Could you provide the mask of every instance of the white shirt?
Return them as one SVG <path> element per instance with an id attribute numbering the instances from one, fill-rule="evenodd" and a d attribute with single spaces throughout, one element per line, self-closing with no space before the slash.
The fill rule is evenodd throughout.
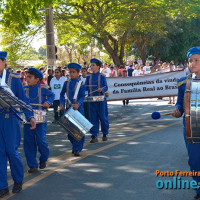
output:
<path id="1" fill-rule="evenodd" d="M 81 74 L 80 79 L 80 80 L 84 82 L 84 84 L 86 80 L 86 76 L 85 79 Z"/>
<path id="2" fill-rule="evenodd" d="M 101 73 L 103 73 L 106 77 L 110 77 L 110 69 L 108 68 L 104 69 L 103 69 Z"/>
<path id="3" fill-rule="evenodd" d="M 132 73 L 133 78 L 135 76 L 140 76 L 142 72 L 140 69 L 138 70 L 134 70 Z"/>
<path id="4" fill-rule="evenodd" d="M 50 82 L 50 86 L 52 91 L 55 95 L 55 99 L 53 100 L 59 100 L 60 98 L 60 94 L 65 81 L 67 80 L 67 78 L 63 76 L 58 80 L 57 81 L 56 77 L 53 77 Z"/>
<path id="5" fill-rule="evenodd" d="M 145 70 L 144 74 L 148 74 L 151 73 L 150 66 L 144 66 L 143 70 L 144 69 Z"/>

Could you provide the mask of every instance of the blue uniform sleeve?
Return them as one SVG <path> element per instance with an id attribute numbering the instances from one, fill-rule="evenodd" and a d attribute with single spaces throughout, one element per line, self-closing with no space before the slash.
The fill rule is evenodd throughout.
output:
<path id="1" fill-rule="evenodd" d="M 23 101 L 28 105 L 30 105 L 30 101 L 26 95 L 20 79 L 16 78 L 14 79 L 15 81 L 14 80 L 15 93 L 16 97 L 17 97 Z M 30 121 L 31 118 L 34 118 L 34 116 L 33 112 L 26 110 L 28 109 L 23 108 L 23 111 L 26 117 L 27 121 Z"/>
<path id="2" fill-rule="evenodd" d="M 78 95 L 77 103 L 80 107 L 83 103 L 85 98 L 85 84 L 83 84 L 80 88 Z"/>
<path id="3" fill-rule="evenodd" d="M 101 80 L 102 80 L 102 87 L 104 87 L 102 90 L 103 96 L 108 89 L 106 78 L 105 76 L 102 76 L 102 79 Z M 105 87 L 104 87 L 105 86 Z"/>
<path id="4" fill-rule="evenodd" d="M 186 84 L 184 82 L 182 85 L 178 87 L 178 93 L 177 102 L 175 106 L 177 108 L 178 108 L 181 113 L 181 116 L 184 112 L 184 97 Z M 182 78 L 177 82 L 180 82 L 186 79 L 187 78 Z"/>
<path id="5" fill-rule="evenodd" d="M 45 97 L 44 100 L 45 98 L 44 102 L 41 103 L 47 102 L 49 105 L 52 105 L 55 98 L 55 94 L 50 90 L 45 88 L 42 88 L 42 94 L 46 96 Z"/>
<path id="6" fill-rule="evenodd" d="M 60 94 L 60 105 L 66 106 L 65 105 L 65 97 L 66 89 L 67 81 L 66 81 L 63 86 Z"/>

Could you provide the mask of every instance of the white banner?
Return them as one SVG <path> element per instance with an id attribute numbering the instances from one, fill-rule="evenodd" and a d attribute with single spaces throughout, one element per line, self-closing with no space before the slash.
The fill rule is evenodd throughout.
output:
<path id="1" fill-rule="evenodd" d="M 131 99 L 150 98 L 161 97 L 176 96 L 178 92 L 178 87 L 176 84 L 178 79 L 182 77 L 186 76 L 185 71 L 179 71 L 175 72 L 161 73 L 148 75 L 135 77 L 125 77 L 111 78 L 107 78 L 107 80 L 109 96 L 107 99 L 109 101 L 114 100 Z"/>

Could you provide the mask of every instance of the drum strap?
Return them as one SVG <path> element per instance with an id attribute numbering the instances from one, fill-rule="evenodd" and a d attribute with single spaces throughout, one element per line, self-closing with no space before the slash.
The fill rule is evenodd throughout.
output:
<path id="1" fill-rule="evenodd" d="M 93 74 L 89 75 L 89 86 L 90 84 L 89 88 L 90 92 L 89 90 L 89 94 L 92 93 L 92 85 L 91 87 L 92 83 L 92 75 Z"/>
<path id="2" fill-rule="evenodd" d="M 82 82 L 83 81 L 79 81 L 75 91 L 74 97 L 73 98 L 75 101 L 76 103 L 77 99 L 78 93 L 80 89 Z"/>
<path id="3" fill-rule="evenodd" d="M 38 87 L 38 93 L 36 97 L 32 98 L 29 96 L 29 88 L 26 88 L 25 91 L 27 96 L 30 100 L 34 100 L 38 98 L 38 104 L 41 105 L 42 103 L 42 96 L 41 87 Z M 42 108 L 43 107 L 39 106 L 39 110 L 42 110 Z"/>
<path id="4" fill-rule="evenodd" d="M 90 75 L 89 79 L 89 83 L 90 87 L 89 85 L 90 93 L 92 93 L 92 86 L 91 88 L 92 82 L 92 75 Z M 98 86 L 97 84 L 98 88 L 102 87 L 100 86 L 101 74 L 99 74 L 98 79 Z M 101 95 L 99 92 L 99 97 Z"/>
<path id="5" fill-rule="evenodd" d="M 98 79 L 98 88 L 101 88 L 100 82 L 101 80 L 101 74 L 99 74 Z M 101 95 L 99 92 L 99 97 Z"/>
<path id="6" fill-rule="evenodd" d="M 6 73 L 7 73 L 5 69 L 4 68 L 2 78 L 0 84 L 3 88 L 4 86 L 4 89 L 12 95 L 14 96 L 13 92 L 12 91 L 8 85 L 6 83 Z"/>
<path id="7" fill-rule="evenodd" d="M 75 88 L 75 93 L 73 99 L 74 100 L 76 101 L 74 102 L 75 104 L 77 100 L 77 96 L 76 95 L 76 99 L 75 96 L 77 90 L 77 94 L 78 96 L 78 94 L 82 81 L 80 81 L 76 83 Z M 69 88 L 71 80 L 70 82 L 70 80 L 67 82 L 66 91 L 68 104 L 71 105 L 72 103 L 69 98 Z M 77 88 L 79 84 L 80 82 L 80 85 L 78 89 L 78 91 Z M 67 106 L 68 108 L 68 105 Z"/>

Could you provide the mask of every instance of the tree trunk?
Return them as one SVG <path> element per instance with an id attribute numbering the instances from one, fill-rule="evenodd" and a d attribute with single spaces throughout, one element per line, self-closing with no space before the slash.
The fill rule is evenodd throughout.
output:
<path id="1" fill-rule="evenodd" d="M 101 41 L 105 48 L 111 56 L 115 65 L 120 65 L 124 63 L 121 63 L 120 59 L 117 53 L 117 51 L 114 51 L 112 47 L 110 45 L 108 41 L 108 38 L 104 38 L 102 39 L 101 37 Z"/>
<path id="2" fill-rule="evenodd" d="M 129 30 L 126 30 L 123 35 L 121 41 L 121 46 L 119 58 L 121 63 L 123 64 L 124 52 L 125 52 L 124 47 L 125 49 L 126 40 Z"/>
<path id="3" fill-rule="evenodd" d="M 142 39 L 141 42 L 138 40 L 135 42 L 138 49 L 140 53 L 141 58 L 144 65 L 145 65 L 146 61 L 146 40 L 144 39 Z"/>
<path id="4" fill-rule="evenodd" d="M 69 62 L 72 62 L 72 54 L 73 48 L 71 49 L 65 45 L 65 49 L 67 53 L 69 58 Z"/>

